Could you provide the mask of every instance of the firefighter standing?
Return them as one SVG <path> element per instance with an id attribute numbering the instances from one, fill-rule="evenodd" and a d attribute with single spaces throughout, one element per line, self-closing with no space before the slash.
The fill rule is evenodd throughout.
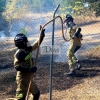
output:
<path id="1" fill-rule="evenodd" d="M 66 20 L 63 22 L 66 23 L 67 27 L 68 27 L 67 32 L 70 39 L 70 44 L 69 48 L 67 52 L 67 58 L 70 72 L 66 74 L 69 75 L 76 75 L 76 69 L 79 69 L 81 67 L 78 60 L 75 55 L 76 51 L 81 47 L 82 34 L 81 33 L 81 28 L 76 25 L 73 21 L 74 19 L 71 15 L 67 14 L 66 16 Z"/>
<path id="2" fill-rule="evenodd" d="M 17 100 L 25 100 L 25 99 L 27 92 L 29 84 L 29 83 L 31 80 L 30 93 L 32 93 L 33 97 L 34 97 L 33 100 L 39 100 L 40 95 L 40 91 L 35 83 L 34 84 L 33 78 L 33 74 L 37 71 L 37 67 L 35 66 L 33 66 L 33 64 L 32 51 L 36 50 L 38 47 L 38 43 L 39 41 L 37 41 L 31 46 L 27 46 L 28 39 L 27 38 L 24 34 L 20 34 L 20 33 L 16 35 L 14 39 L 15 46 L 19 48 L 18 49 L 14 55 L 14 66 L 17 71 L 16 80 L 17 84 L 16 95 Z M 45 35 L 45 29 L 43 29 L 41 37 L 40 42 L 41 43 L 42 42 Z"/>

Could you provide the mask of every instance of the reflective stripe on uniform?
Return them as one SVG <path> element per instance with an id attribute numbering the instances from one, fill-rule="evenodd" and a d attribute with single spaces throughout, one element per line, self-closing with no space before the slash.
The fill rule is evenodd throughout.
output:
<path id="1" fill-rule="evenodd" d="M 70 66 L 74 64 L 73 62 L 69 61 L 69 64 Z"/>
<path id="2" fill-rule="evenodd" d="M 72 55 L 72 52 L 71 51 L 67 52 L 71 55 Z"/>
<path id="3" fill-rule="evenodd" d="M 72 51 L 68 51 L 67 54 L 67 56 L 71 55 L 70 56 L 72 55 Z"/>
<path id="4" fill-rule="evenodd" d="M 32 52 L 30 52 L 25 58 L 25 60 L 29 60 L 28 59 L 32 57 Z M 31 66 L 29 67 L 32 67 L 32 60 L 30 59 L 30 64 Z"/>
<path id="5" fill-rule="evenodd" d="M 23 98 L 23 94 L 19 93 L 21 94 L 16 94 L 16 98 L 19 98 L 17 99 L 22 98 Z"/>
<path id="6" fill-rule="evenodd" d="M 30 52 L 25 58 L 25 60 L 28 60 L 31 56 L 32 58 L 32 53 Z"/>

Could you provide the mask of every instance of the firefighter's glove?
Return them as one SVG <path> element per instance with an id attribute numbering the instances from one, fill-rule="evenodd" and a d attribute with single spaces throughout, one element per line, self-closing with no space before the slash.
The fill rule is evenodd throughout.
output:
<path id="1" fill-rule="evenodd" d="M 78 28 L 77 32 L 75 33 L 75 37 L 78 38 L 79 38 L 79 35 L 81 31 L 81 28 Z"/>
<path id="2" fill-rule="evenodd" d="M 36 73 L 37 69 L 37 67 L 33 67 L 29 69 L 30 71 L 31 72 Z"/>
<path id="3" fill-rule="evenodd" d="M 72 37 L 72 39 L 79 38 L 80 38 L 81 27 L 80 29 L 79 27 L 77 31 Z M 81 35 L 81 37 L 82 37 L 82 36 Z"/>
<path id="4" fill-rule="evenodd" d="M 41 33 L 40 41 L 40 45 L 41 44 L 45 36 L 45 29 L 43 29 Z M 40 24 L 40 32 L 42 28 L 42 27 Z"/>
<path id="5" fill-rule="evenodd" d="M 82 36 L 84 35 L 80 34 L 80 38 L 84 37 Z"/>

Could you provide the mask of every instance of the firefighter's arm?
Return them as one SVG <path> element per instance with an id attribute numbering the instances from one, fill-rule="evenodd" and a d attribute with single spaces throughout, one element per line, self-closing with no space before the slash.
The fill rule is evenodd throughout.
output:
<path id="1" fill-rule="evenodd" d="M 37 40 L 32 46 L 32 50 L 36 50 L 38 48 L 39 40 Z M 42 33 L 40 37 L 40 44 L 41 44 L 45 36 L 45 28 L 44 30 L 43 28 Z M 40 31 L 42 27 L 43 26 L 40 26 Z"/>
<path id="2" fill-rule="evenodd" d="M 38 40 L 36 41 L 32 44 L 32 51 L 37 49 L 38 47 Z"/>
<path id="3" fill-rule="evenodd" d="M 41 44 L 45 36 L 45 29 L 43 29 L 40 37 L 40 44 Z M 40 32 L 42 28 L 42 27 L 40 24 Z"/>

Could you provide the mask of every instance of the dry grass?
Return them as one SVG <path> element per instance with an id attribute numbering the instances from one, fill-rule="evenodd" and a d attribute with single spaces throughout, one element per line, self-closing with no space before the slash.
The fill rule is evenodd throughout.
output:
<path id="1" fill-rule="evenodd" d="M 53 67 L 52 80 L 53 84 L 52 85 L 52 100 L 100 100 L 100 60 L 99 62 L 100 56 L 100 47 L 98 47 L 94 49 L 90 49 L 81 53 L 82 58 L 83 57 L 81 61 L 82 67 L 81 69 L 77 71 L 77 75 L 74 77 L 70 77 L 64 76 L 64 74 L 67 70 L 68 71 L 67 63 L 54 63 Z M 11 42 L 5 40 L 5 43 L 1 42 L 0 43 L 0 67 L 1 71 L 0 76 L 0 100 L 6 100 L 6 98 L 8 98 L 15 97 L 16 85 L 15 79 L 16 73 L 15 69 L 13 67 L 13 55 L 16 49 L 13 44 L 13 41 L 9 41 Z M 50 63 L 47 63 L 50 61 L 46 61 L 49 59 L 48 56 L 39 56 L 38 65 L 38 69 L 36 75 L 36 77 L 34 78 L 41 92 L 40 100 L 48 100 L 49 96 L 50 77 Z M 91 34 L 96 33 L 100 33 L 99 28 L 100 22 L 96 22 L 98 23 L 91 24 L 84 26 L 82 26 L 84 35 L 88 35 L 87 33 Z M 90 27 L 94 27 L 95 26 L 97 30 L 93 32 L 90 31 Z M 83 39 L 83 43 L 86 43 L 91 41 L 84 41 Z M 11 45 L 10 49 L 6 47 L 9 45 Z M 93 43 L 93 39 L 90 40 L 92 40 L 91 44 Z M 4 73 L 3 70 L 3 69 L 5 69 Z M 98 29 L 97 27 L 98 25 Z M 86 40 L 88 40 L 87 38 Z M 96 40 L 98 40 L 97 38 Z M 85 31 L 86 30 L 88 31 Z"/>
<path id="2" fill-rule="evenodd" d="M 92 49 L 88 52 L 86 52 L 82 55 L 88 58 L 90 57 L 92 59 L 85 59 L 81 61 L 82 67 L 82 69 L 78 71 L 77 72 L 77 76 L 75 77 L 70 77 L 64 76 L 64 72 L 68 71 L 67 70 L 67 64 L 65 63 L 54 63 L 53 72 L 52 82 L 53 81 L 52 87 L 53 85 L 52 92 L 52 100 L 99 100 L 100 96 L 100 75 L 100 66 L 99 68 L 100 62 L 99 63 L 100 55 L 100 48 L 95 48 L 97 49 Z M 7 64 L 9 62 L 11 66 L 11 69 L 2 74 L 1 72 L 0 77 L 0 84 L 3 84 L 1 85 L 0 86 L 0 98 L 2 98 L 2 100 L 4 100 L 9 97 L 14 97 L 15 95 L 16 86 L 15 79 L 16 72 L 13 68 L 13 64 L 12 63 L 13 59 L 10 60 L 12 61 L 8 61 L 8 59 L 10 56 L 11 55 L 13 55 L 14 51 L 10 52 L 5 52 L 1 53 L 0 51 L 0 57 L 1 55 L 3 60 L 3 56 Z M 50 66 L 49 64 L 41 65 L 40 66 L 41 62 L 40 61 L 38 68 L 38 70 L 36 74 L 35 80 L 37 84 L 40 89 L 41 93 L 40 100 L 48 100 L 49 96 L 49 87 L 50 71 L 49 73 Z M 7 65 L 2 63 L 0 64 L 4 67 Z M 42 56 L 39 58 L 42 59 Z M 5 55 L 6 53 L 6 57 L 5 59 Z M 9 55 L 7 54 L 11 54 Z"/>

